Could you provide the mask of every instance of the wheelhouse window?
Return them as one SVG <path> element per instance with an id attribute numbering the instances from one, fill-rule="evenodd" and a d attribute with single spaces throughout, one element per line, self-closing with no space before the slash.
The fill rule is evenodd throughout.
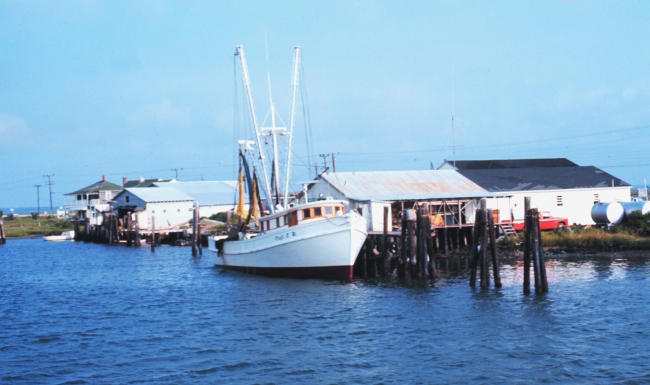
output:
<path id="1" fill-rule="evenodd" d="M 311 213 L 311 209 L 304 209 L 305 210 L 302 210 L 304 219 L 308 219 L 312 217 Z"/>
<path id="2" fill-rule="evenodd" d="M 318 208 L 314 208 L 313 211 L 314 217 L 318 217 L 322 216 L 322 208 L 320 207 L 316 207 Z"/>
<path id="3" fill-rule="evenodd" d="M 325 215 L 327 216 L 331 216 L 333 211 L 332 212 L 332 207 L 330 206 L 326 206 L 325 209 Z"/>

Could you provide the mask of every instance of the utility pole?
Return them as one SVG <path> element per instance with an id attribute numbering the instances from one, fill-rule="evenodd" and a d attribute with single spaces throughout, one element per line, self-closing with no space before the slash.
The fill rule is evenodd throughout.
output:
<path id="1" fill-rule="evenodd" d="M 179 177 L 178 175 L 179 171 L 181 171 L 184 169 L 182 168 L 179 169 L 177 168 L 173 169 L 170 170 L 175 172 L 175 178 L 177 181 Z"/>
<path id="2" fill-rule="evenodd" d="M 327 158 L 331 155 L 329 154 L 319 154 L 319 156 L 323 158 L 324 165 L 324 169 L 327 169 Z"/>
<path id="3" fill-rule="evenodd" d="M 50 215 L 52 215 L 53 211 L 52 197 L 52 193 L 51 186 L 55 183 L 51 181 L 51 177 L 55 176 L 53 175 L 55 174 L 52 174 L 48 175 L 44 175 L 44 177 L 48 178 L 48 182 L 45 184 L 49 186 L 50 204 L 51 212 L 50 210 Z"/>
<path id="4" fill-rule="evenodd" d="M 42 185 L 35 185 L 32 187 L 36 187 L 37 189 L 37 214 L 41 215 L 40 214 L 40 187 L 42 187 Z"/>

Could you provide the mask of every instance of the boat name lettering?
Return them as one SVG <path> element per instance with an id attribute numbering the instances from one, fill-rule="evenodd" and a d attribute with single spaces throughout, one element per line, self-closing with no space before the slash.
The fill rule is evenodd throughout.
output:
<path id="1" fill-rule="evenodd" d="M 283 235 L 275 236 L 275 240 L 278 241 L 279 241 L 293 237 L 297 236 L 295 232 L 289 232 Z"/>

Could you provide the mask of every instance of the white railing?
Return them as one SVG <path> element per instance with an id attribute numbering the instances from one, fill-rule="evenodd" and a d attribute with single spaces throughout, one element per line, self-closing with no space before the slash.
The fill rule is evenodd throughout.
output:
<path id="1" fill-rule="evenodd" d="M 99 199 L 92 199 L 90 200 L 84 199 L 80 200 L 75 200 L 65 201 L 63 205 L 67 208 L 74 207 L 86 206 L 90 205 L 94 206 L 95 205 L 104 204 L 108 203 L 108 201 Z"/>

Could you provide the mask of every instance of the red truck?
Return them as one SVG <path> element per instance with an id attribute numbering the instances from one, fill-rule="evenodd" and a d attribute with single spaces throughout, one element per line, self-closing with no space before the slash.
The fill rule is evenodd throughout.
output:
<path id="1" fill-rule="evenodd" d="M 566 227 L 569 223 L 568 218 L 564 217 L 552 217 L 549 212 L 544 211 L 539 213 L 540 217 L 540 226 L 541 230 L 553 230 L 553 229 Z M 515 231 L 522 231 L 524 227 L 524 219 L 515 219 L 512 225 Z M 504 219 L 503 223 L 509 223 L 510 221 Z"/>

